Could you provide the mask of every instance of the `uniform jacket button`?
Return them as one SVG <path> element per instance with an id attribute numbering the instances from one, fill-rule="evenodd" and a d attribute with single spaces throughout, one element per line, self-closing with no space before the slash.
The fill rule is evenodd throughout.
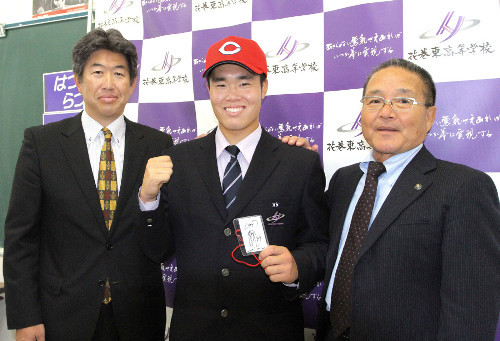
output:
<path id="1" fill-rule="evenodd" d="M 222 309 L 220 315 L 221 313 L 221 317 L 226 318 L 228 315 L 228 310 L 226 309 Z"/>

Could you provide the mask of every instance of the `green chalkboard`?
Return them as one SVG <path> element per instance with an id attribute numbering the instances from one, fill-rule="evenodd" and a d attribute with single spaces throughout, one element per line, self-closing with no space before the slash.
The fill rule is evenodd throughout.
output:
<path id="1" fill-rule="evenodd" d="M 77 40 L 86 33 L 87 17 L 80 18 L 7 30 L 7 37 L 0 38 L 0 203 L 0 246 L 3 247 L 4 241 L 4 227 L 15 167 L 25 128 L 42 124 L 43 104 L 42 75 L 46 73 L 72 69 L 71 55 L 72 49 Z"/>

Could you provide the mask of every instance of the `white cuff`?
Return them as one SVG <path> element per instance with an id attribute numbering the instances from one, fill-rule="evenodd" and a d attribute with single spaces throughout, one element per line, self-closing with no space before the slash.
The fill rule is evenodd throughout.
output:
<path id="1" fill-rule="evenodd" d="M 159 200 L 161 192 L 161 191 L 158 192 L 156 200 L 151 202 L 145 203 L 144 204 L 140 198 L 140 191 L 142 186 L 140 186 L 138 194 L 139 206 L 142 212 L 143 211 L 152 211 L 157 209 L 159 205 Z"/>

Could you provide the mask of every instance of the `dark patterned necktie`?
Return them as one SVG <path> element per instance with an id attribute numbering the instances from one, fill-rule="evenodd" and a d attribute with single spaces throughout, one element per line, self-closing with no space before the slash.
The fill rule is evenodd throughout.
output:
<path id="1" fill-rule="evenodd" d="M 225 170 L 223 180 L 223 194 L 226 206 L 226 210 L 228 210 L 232 203 L 235 201 L 238 190 L 242 182 L 242 175 L 240 166 L 238 161 L 237 156 L 239 152 L 239 148 L 234 145 L 226 146 L 226 150 L 231 154 L 231 158 Z"/>
<path id="2" fill-rule="evenodd" d="M 111 145 L 111 140 L 112 134 L 109 129 L 103 128 L 102 130 L 104 134 L 105 140 L 100 156 L 98 183 L 98 192 L 102 211 L 107 229 L 110 230 L 113 220 L 118 197 L 116 169 L 113 152 Z M 103 303 L 108 304 L 111 300 L 110 286 L 109 279 L 107 279 L 104 288 L 104 296 Z"/>
<path id="3" fill-rule="evenodd" d="M 370 162 L 368 167 L 364 189 L 356 205 L 348 234 L 337 270 L 335 276 L 332 292 L 330 310 L 330 315 L 335 337 L 339 337 L 350 325 L 351 301 L 351 283 L 353 272 L 359 253 L 360 248 L 365 238 L 369 226 L 377 190 L 378 178 L 381 174 L 385 172 L 385 166 L 380 162 Z"/>

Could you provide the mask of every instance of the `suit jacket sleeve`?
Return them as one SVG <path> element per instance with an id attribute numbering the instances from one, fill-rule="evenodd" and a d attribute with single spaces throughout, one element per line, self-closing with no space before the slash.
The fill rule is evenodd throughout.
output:
<path id="1" fill-rule="evenodd" d="M 8 325 L 10 329 L 17 329 L 43 323 L 38 295 L 39 260 L 38 255 L 40 239 L 40 230 L 42 211 L 42 191 L 41 174 L 36 143 L 32 129 L 26 129 L 15 172 L 9 207 L 5 224 L 5 241 L 4 272 L 6 287 L 6 302 Z"/>
<path id="2" fill-rule="evenodd" d="M 442 268 L 441 307 L 438 340 L 493 340 L 497 324 L 500 302 L 500 207 L 495 186 L 488 176 L 480 172 L 474 172 L 471 177 L 466 177 L 456 196 L 449 198 L 449 211 L 444 214 L 444 227 L 442 239 Z"/>
<path id="3" fill-rule="evenodd" d="M 137 225 L 139 229 L 137 234 L 140 245 L 143 252 L 146 256 L 155 262 L 162 263 L 170 259 L 175 252 L 174 237 L 168 220 L 166 216 L 166 209 L 168 205 L 166 199 L 168 195 L 167 191 L 168 183 L 162 186 L 160 190 L 160 196 L 159 205 L 155 210 L 149 211 L 141 211 Z M 167 148 L 163 153 L 164 155 L 168 155 L 168 148 L 172 146 L 171 138 Z"/>
<path id="4" fill-rule="evenodd" d="M 171 228 L 165 213 L 165 205 L 164 200 L 160 200 L 158 208 L 152 211 L 144 211 L 140 213 L 140 221 L 138 225 L 140 228 L 138 231 L 138 236 L 141 248 L 144 254 L 153 261 L 158 263 L 162 263 L 170 259 L 175 252 L 174 239 Z"/>
<path id="5" fill-rule="evenodd" d="M 316 154 L 310 168 L 302 197 L 301 214 L 303 218 L 302 222 L 304 223 L 298 236 L 297 247 L 291 252 L 297 264 L 299 275 L 299 290 L 293 289 L 296 295 L 303 295 L 309 291 L 320 281 L 324 278 L 326 257 L 328 245 L 327 231 L 328 225 L 328 211 L 325 192 L 325 177 L 318 154 Z M 291 288 L 287 288 L 287 297 Z"/>

